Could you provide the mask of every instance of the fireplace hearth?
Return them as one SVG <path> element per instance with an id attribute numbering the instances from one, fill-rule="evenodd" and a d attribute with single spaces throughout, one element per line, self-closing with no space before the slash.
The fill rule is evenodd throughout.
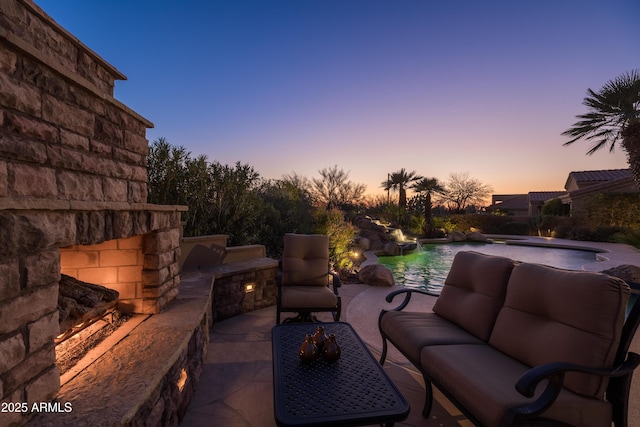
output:
<path id="1" fill-rule="evenodd" d="M 116 309 L 112 309 L 111 311 L 87 324 L 77 331 L 61 340 L 56 339 L 56 363 L 62 376 L 75 366 L 92 350 L 102 343 L 128 321 L 133 316 L 124 314 Z"/>

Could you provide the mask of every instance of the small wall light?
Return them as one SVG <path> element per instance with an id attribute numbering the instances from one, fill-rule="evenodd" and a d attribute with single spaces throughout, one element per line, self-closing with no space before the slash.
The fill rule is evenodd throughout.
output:
<path id="1" fill-rule="evenodd" d="M 254 291 L 255 289 L 255 283 L 251 282 L 246 284 L 245 285 L 245 293 L 249 293 Z"/>

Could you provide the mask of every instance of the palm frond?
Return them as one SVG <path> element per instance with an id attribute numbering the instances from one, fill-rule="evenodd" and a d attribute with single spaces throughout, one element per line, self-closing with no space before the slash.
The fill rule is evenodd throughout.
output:
<path id="1" fill-rule="evenodd" d="M 589 88 L 582 104 L 589 108 L 589 112 L 575 116 L 580 120 L 561 134 L 572 138 L 563 144 L 565 146 L 581 139 L 595 142 L 587 153 L 591 154 L 609 145 L 609 150 L 613 152 L 616 142 L 622 139 L 621 135 L 624 130 L 631 122 L 640 119 L 640 73 L 636 70 L 632 70 L 606 83 L 597 93 Z"/>

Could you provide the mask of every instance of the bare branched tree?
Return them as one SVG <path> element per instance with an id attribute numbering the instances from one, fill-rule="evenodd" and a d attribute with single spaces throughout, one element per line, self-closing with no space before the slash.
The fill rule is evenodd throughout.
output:
<path id="1" fill-rule="evenodd" d="M 366 187 L 364 184 L 354 183 L 349 180 L 349 172 L 345 172 L 336 165 L 330 168 L 325 168 L 319 171 L 321 177 L 312 179 L 311 191 L 315 202 L 318 206 L 323 206 L 327 209 L 339 208 L 343 209 L 346 206 L 358 203 L 363 197 Z"/>
<path id="2" fill-rule="evenodd" d="M 493 190 L 491 186 L 483 183 L 476 178 L 470 177 L 468 172 L 462 173 L 451 173 L 445 187 L 445 192 L 437 199 L 442 203 L 452 212 L 463 213 L 469 206 L 476 206 L 484 204 L 487 198 Z"/>

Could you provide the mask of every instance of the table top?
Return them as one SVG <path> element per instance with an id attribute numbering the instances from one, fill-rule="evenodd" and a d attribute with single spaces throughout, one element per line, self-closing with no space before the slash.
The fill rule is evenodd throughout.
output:
<path id="1" fill-rule="evenodd" d="M 354 426 L 402 421 L 408 416 L 410 407 L 405 399 L 350 325 L 342 322 L 332 323 L 310 323 L 277 325 L 272 330 L 274 405 L 276 420 L 279 426 L 313 426 L 346 425 Z M 333 363 L 328 363 L 321 356 L 311 364 L 303 364 L 298 356 L 298 351 L 307 334 L 313 334 L 319 325 L 323 326 L 327 335 L 334 334 L 341 349 L 341 358 Z"/>

